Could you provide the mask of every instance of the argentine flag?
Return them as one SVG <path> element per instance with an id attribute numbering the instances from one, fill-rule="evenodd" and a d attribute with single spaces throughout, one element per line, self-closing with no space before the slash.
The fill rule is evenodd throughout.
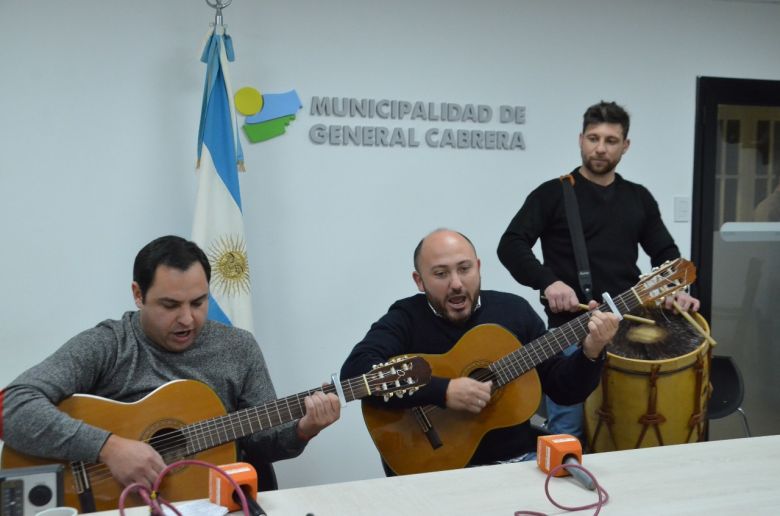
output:
<path id="1" fill-rule="evenodd" d="M 198 186 L 192 238 L 207 254 L 212 268 L 208 318 L 253 332 L 249 270 L 246 249 L 238 175 L 238 166 L 244 164 L 240 145 L 227 65 L 234 57 L 232 41 L 220 24 L 207 33 L 201 59 L 207 66 L 198 140 Z"/>

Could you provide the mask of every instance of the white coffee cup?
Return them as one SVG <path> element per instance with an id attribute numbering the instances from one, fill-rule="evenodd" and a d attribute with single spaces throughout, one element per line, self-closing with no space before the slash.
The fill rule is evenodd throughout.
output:
<path id="1" fill-rule="evenodd" d="M 56 507 L 47 509 L 37 513 L 35 516 L 76 516 L 78 513 L 77 509 L 70 507 Z"/>

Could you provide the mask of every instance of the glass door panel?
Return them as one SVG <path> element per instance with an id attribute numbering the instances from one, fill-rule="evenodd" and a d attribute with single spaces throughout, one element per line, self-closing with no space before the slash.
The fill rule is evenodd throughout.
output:
<path id="1" fill-rule="evenodd" d="M 714 152 L 714 183 L 711 215 L 712 219 L 711 322 L 712 334 L 718 342 L 714 354 L 733 356 L 742 372 L 745 388 L 744 410 L 748 415 L 753 435 L 768 435 L 780 433 L 780 322 L 775 303 L 780 300 L 780 216 L 774 221 L 774 214 L 780 214 L 780 107 L 730 104 L 718 104 Z M 710 423 L 710 439 L 741 437 L 744 433 L 737 414 Z"/>

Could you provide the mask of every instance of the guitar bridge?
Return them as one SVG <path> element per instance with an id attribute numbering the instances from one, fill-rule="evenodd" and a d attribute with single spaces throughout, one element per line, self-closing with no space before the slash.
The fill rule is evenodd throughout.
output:
<path id="1" fill-rule="evenodd" d="M 81 513 L 87 513 L 96 512 L 96 507 L 91 485 L 84 461 L 75 461 L 71 463 L 71 468 L 76 490 L 81 508 Z"/>
<path id="2" fill-rule="evenodd" d="M 433 450 L 440 448 L 443 444 L 439 435 L 422 407 L 414 407 L 412 410 L 419 425 Z"/>

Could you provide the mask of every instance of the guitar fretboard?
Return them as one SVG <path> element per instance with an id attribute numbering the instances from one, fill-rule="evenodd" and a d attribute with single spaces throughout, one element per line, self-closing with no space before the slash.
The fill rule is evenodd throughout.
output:
<path id="1" fill-rule="evenodd" d="M 308 391 L 272 401 L 260 406 L 244 409 L 227 415 L 205 420 L 187 426 L 181 430 L 187 438 L 186 455 L 192 455 L 211 448 L 233 441 L 260 431 L 302 418 L 305 413 L 304 398 L 318 392 L 331 393 L 336 394 L 336 388 L 332 384 L 322 388 Z M 369 395 L 368 386 L 364 377 L 341 381 L 346 401 L 352 401 Z"/>
<path id="2" fill-rule="evenodd" d="M 587 325 L 591 314 L 585 313 L 561 326 L 550 331 L 526 345 L 494 362 L 488 367 L 495 377 L 494 382 L 497 388 L 507 384 L 533 368 L 540 363 L 583 339 L 588 333 Z M 620 314 L 629 312 L 640 305 L 640 299 L 631 289 L 612 299 Z M 610 306 L 603 304 L 597 308 L 603 312 L 611 312 Z"/>

